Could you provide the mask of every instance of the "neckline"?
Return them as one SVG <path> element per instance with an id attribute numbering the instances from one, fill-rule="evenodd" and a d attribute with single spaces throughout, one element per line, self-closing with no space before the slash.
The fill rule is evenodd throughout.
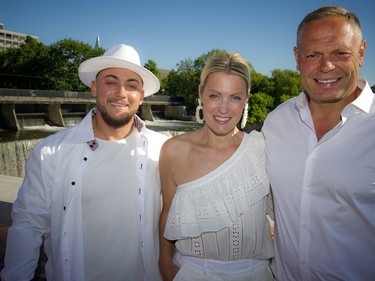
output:
<path id="1" fill-rule="evenodd" d="M 185 189 L 188 188 L 192 188 L 198 185 L 201 185 L 211 181 L 215 178 L 221 175 L 223 171 L 227 169 L 233 165 L 236 164 L 238 158 L 237 155 L 242 153 L 246 146 L 244 146 L 248 143 L 248 139 L 250 135 L 250 134 L 244 132 L 244 135 L 242 140 L 239 146 L 233 154 L 224 162 L 219 166 L 210 172 L 203 176 L 188 182 L 181 184 L 177 186 L 177 190 Z"/>

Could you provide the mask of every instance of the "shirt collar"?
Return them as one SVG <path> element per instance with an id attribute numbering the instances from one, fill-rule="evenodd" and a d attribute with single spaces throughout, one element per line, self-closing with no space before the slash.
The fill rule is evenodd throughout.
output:
<path id="1" fill-rule="evenodd" d="M 76 125 L 76 132 L 71 140 L 76 143 L 86 142 L 90 148 L 90 149 L 94 151 L 98 148 L 98 143 L 95 138 L 93 129 L 92 124 L 92 119 L 96 114 L 96 108 L 93 108 L 83 119 L 83 120 Z M 138 130 L 136 131 L 141 132 L 144 127 L 145 129 L 145 123 L 136 115 L 135 114 L 134 121 L 134 127 Z"/>
<path id="2" fill-rule="evenodd" d="M 357 82 L 357 87 L 358 87 L 362 90 L 360 95 L 350 104 L 354 106 L 366 113 L 370 113 L 370 111 L 374 98 L 374 94 L 371 89 L 367 81 L 363 79 L 359 79 Z"/>

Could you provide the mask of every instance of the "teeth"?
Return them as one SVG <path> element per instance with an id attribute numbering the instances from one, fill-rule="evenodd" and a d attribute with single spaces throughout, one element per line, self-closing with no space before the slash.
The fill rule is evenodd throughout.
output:
<path id="1" fill-rule="evenodd" d="M 112 105 L 117 106 L 125 107 L 126 105 L 125 104 L 113 103 L 112 104 Z"/>
<path id="2" fill-rule="evenodd" d="M 220 121 L 227 121 L 230 119 L 227 117 L 216 117 L 216 119 L 218 119 Z"/>
<path id="3" fill-rule="evenodd" d="M 319 83 L 324 83 L 325 84 L 332 83 L 336 81 L 336 79 L 333 79 L 329 80 L 318 80 Z"/>

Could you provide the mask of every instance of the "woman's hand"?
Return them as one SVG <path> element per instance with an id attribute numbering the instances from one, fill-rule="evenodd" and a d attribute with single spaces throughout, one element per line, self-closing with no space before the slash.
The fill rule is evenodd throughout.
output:
<path id="1" fill-rule="evenodd" d="M 162 277 L 164 281 L 172 281 L 175 277 L 180 268 L 171 261 L 167 262 L 165 262 L 161 260 L 159 260 L 159 267 Z"/>

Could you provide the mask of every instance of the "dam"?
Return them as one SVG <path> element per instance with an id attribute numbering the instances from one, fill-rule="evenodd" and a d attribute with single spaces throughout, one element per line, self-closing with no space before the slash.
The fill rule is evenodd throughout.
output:
<path id="1" fill-rule="evenodd" d="M 8 89 L 0 88 L 0 128 L 10 130 L 19 131 L 22 127 L 29 126 L 39 121 L 49 125 L 59 126 L 64 127 L 70 124 L 75 123 L 83 117 L 88 111 L 94 107 L 96 101 L 89 92 L 80 92 L 41 90 L 17 89 Z M 137 114 L 144 120 L 153 121 L 159 118 L 169 120 L 173 120 L 194 121 L 194 116 L 187 116 L 184 97 L 180 96 L 175 97 L 160 95 L 153 95 L 145 98 Z"/>

